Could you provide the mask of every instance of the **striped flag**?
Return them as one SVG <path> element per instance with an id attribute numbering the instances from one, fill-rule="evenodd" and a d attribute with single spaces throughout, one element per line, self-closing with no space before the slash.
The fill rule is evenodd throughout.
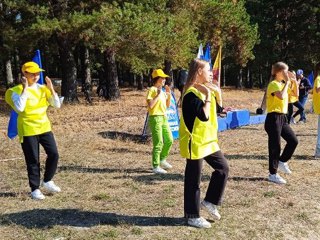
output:
<path id="1" fill-rule="evenodd" d="M 202 59 L 204 54 L 203 49 L 202 43 L 200 43 L 197 56 L 198 59 Z"/>
<path id="2" fill-rule="evenodd" d="M 13 109 L 10 114 L 10 118 L 9 119 L 7 136 L 11 139 L 15 138 L 18 134 L 17 123 L 18 115 Z M 35 55 L 32 60 L 32 61 L 37 63 L 41 69 L 42 67 L 42 66 L 40 50 L 36 50 Z M 38 81 L 39 84 L 44 84 L 43 72 L 40 72 L 40 78 Z"/>
<path id="3" fill-rule="evenodd" d="M 221 58 L 222 52 L 222 48 L 220 45 L 218 52 L 218 53 L 213 66 L 213 82 L 218 84 L 218 86 L 220 86 L 221 74 Z"/>

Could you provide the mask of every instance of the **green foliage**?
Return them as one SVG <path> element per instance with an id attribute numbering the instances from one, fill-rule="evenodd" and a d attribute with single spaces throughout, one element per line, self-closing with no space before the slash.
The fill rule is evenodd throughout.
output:
<path id="1" fill-rule="evenodd" d="M 200 21 L 200 32 L 202 35 L 203 39 L 209 40 L 215 47 L 222 45 L 227 45 L 228 54 L 233 56 L 238 64 L 242 65 L 246 65 L 247 61 L 254 58 L 252 51 L 253 48 L 258 41 L 258 26 L 250 23 L 250 17 L 248 14 L 244 5 L 244 1 L 227 1 L 213 0 L 204 1 L 204 3 Z"/>

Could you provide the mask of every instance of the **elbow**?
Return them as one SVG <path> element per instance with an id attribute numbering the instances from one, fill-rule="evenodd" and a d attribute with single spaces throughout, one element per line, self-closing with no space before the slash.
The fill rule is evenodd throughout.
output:
<path id="1" fill-rule="evenodd" d="M 16 110 L 20 113 L 24 111 L 25 109 L 25 107 L 23 106 L 15 106 L 15 110 Z"/>

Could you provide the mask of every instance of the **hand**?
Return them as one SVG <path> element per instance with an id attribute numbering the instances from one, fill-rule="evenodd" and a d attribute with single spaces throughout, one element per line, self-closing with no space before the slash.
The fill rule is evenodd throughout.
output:
<path id="1" fill-rule="evenodd" d="M 287 72 L 289 79 L 290 77 L 290 81 L 291 80 L 297 81 L 296 76 L 295 74 L 289 71 Z"/>
<path id="2" fill-rule="evenodd" d="M 205 86 L 210 89 L 210 90 L 215 92 L 220 90 L 220 88 L 215 84 L 211 82 L 207 82 L 206 84 L 205 82 Z"/>
<path id="3" fill-rule="evenodd" d="M 171 90 L 169 86 L 167 85 L 165 85 L 165 89 L 167 94 L 170 94 L 171 92 Z"/>
<path id="4" fill-rule="evenodd" d="M 210 93 L 211 92 L 209 88 L 202 84 L 200 84 L 196 83 L 195 85 L 194 83 L 194 87 L 205 95 L 207 99 L 209 97 Z"/>
<path id="5" fill-rule="evenodd" d="M 21 79 L 21 83 L 23 86 L 23 88 L 28 88 L 28 83 L 27 78 L 23 76 Z"/>
<path id="6" fill-rule="evenodd" d="M 159 88 L 157 88 L 157 96 L 159 96 L 162 90 L 161 87 Z"/>
<path id="7" fill-rule="evenodd" d="M 52 80 L 47 76 L 46 75 L 45 79 L 47 87 L 51 90 L 55 89 L 53 87 Z"/>
<path id="8" fill-rule="evenodd" d="M 286 82 L 289 82 L 290 80 L 289 75 L 287 70 L 283 70 L 282 73 L 284 79 L 282 79 Z"/>

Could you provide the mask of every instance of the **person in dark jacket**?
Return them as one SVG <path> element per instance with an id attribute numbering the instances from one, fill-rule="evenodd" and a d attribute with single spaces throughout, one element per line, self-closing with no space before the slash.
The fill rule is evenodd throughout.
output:
<path id="1" fill-rule="evenodd" d="M 309 92 L 312 88 L 311 84 L 308 78 L 304 77 L 302 68 L 301 70 L 300 68 L 298 71 L 297 69 L 297 78 L 299 82 L 300 80 L 299 89 L 299 101 L 300 103 L 303 107 L 304 108 L 308 98 L 308 94 Z M 305 110 L 300 113 L 300 117 L 299 122 L 306 122 Z"/>

